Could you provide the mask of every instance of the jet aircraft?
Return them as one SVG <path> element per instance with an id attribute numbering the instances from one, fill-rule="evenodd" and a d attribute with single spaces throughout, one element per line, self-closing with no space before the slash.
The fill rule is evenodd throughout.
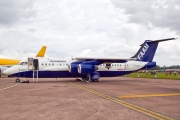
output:
<path id="1" fill-rule="evenodd" d="M 38 57 L 31 58 L 27 58 L 21 61 L 19 64 L 12 67 L 4 71 L 3 73 L 14 77 L 24 77 L 32 78 L 36 77 L 41 78 L 72 78 L 79 77 L 86 80 L 97 81 L 98 81 L 100 77 L 113 77 L 125 75 L 130 73 L 144 69 L 151 68 L 156 66 L 156 62 L 153 61 L 154 56 L 159 42 L 161 42 L 170 40 L 174 40 L 177 38 L 167 38 L 169 39 L 151 40 L 145 40 L 135 55 L 131 57 L 126 59 L 120 58 L 108 58 L 86 57 L 76 57 L 53 59 L 55 58 L 36 58 Z M 19 78 L 17 78 L 15 82 L 20 82 Z"/>

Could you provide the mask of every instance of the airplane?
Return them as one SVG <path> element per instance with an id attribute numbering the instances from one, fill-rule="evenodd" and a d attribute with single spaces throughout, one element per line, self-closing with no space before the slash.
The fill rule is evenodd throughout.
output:
<path id="1" fill-rule="evenodd" d="M 5 57 L 1 57 L 0 60 L 0 73 L 4 71 L 5 70 L 10 67 L 18 64 L 21 60 L 15 59 L 10 59 Z M 36 55 L 36 57 L 44 57 L 46 50 L 46 46 L 43 46 L 40 50 Z"/>
<path id="2" fill-rule="evenodd" d="M 20 60 L 14 59 L 10 59 L 5 57 L 1 57 L 0 60 L 0 66 L 12 66 L 17 64 L 21 61 Z"/>
<path id="3" fill-rule="evenodd" d="M 50 58 L 38 58 L 36 57 L 23 59 L 19 64 L 12 67 L 4 71 L 3 73 L 9 75 L 13 77 L 18 77 L 15 82 L 20 82 L 19 76 L 20 77 L 33 78 L 34 80 L 34 77 L 41 78 L 82 78 L 82 80 L 85 80 L 94 82 L 98 82 L 100 77 L 113 77 L 125 75 L 139 70 L 151 68 L 156 66 L 156 62 L 153 61 L 154 56 L 159 42 L 161 42 L 170 40 L 174 40 L 177 38 L 167 38 L 169 39 L 151 40 L 145 40 L 143 44 L 139 45 L 141 46 L 140 48 L 135 55 L 127 59 L 115 58 L 110 58 L 80 57 L 58 58 L 60 59 Z"/>

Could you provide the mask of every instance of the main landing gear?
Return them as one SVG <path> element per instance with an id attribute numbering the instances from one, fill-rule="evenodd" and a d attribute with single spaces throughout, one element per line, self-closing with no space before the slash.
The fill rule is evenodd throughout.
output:
<path id="1" fill-rule="evenodd" d="M 83 78 L 81 79 L 85 82 L 90 82 L 88 81 L 95 82 L 99 82 L 99 79 L 90 79 L 88 76 L 87 78 Z"/>
<path id="2" fill-rule="evenodd" d="M 95 82 L 99 82 L 99 79 L 93 79 L 90 81 Z"/>
<path id="3" fill-rule="evenodd" d="M 94 82 L 99 82 L 99 79 L 95 79 L 83 78 L 77 78 L 74 80 L 78 81 L 87 82 L 91 82 L 89 81 Z"/>

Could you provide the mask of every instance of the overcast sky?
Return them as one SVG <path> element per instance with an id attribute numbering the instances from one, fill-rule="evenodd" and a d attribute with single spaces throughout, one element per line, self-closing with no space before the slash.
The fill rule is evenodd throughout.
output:
<path id="1" fill-rule="evenodd" d="M 111 57 L 128 58 L 134 55 L 138 50 L 140 46 L 139 45 L 145 41 L 143 40 L 155 40 L 165 38 L 170 38 L 174 37 L 179 39 L 160 43 L 157 49 L 154 59 L 160 66 L 180 65 L 180 2 L 179 0 L 0 0 L 0 55 L 6 56 L 6 57 L 19 59 L 27 56 L 34 56 L 44 44 L 47 46 L 47 56 L 54 57 L 82 56 L 93 57 Z"/>

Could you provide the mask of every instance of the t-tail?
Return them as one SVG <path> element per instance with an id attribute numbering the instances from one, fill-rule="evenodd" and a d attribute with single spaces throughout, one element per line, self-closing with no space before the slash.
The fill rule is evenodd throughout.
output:
<path id="1" fill-rule="evenodd" d="M 154 41 L 150 40 L 145 40 L 145 41 L 144 43 L 139 46 L 141 46 L 137 53 L 132 57 L 130 58 L 135 58 L 141 61 L 150 62 L 152 62 L 153 59 L 157 48 L 158 47 L 158 43 L 161 42 L 170 40 L 174 40 L 177 38 L 169 38 L 167 39 L 153 40 Z"/>
<path id="2" fill-rule="evenodd" d="M 44 57 L 46 52 L 46 46 L 43 46 L 37 54 L 36 57 Z"/>

